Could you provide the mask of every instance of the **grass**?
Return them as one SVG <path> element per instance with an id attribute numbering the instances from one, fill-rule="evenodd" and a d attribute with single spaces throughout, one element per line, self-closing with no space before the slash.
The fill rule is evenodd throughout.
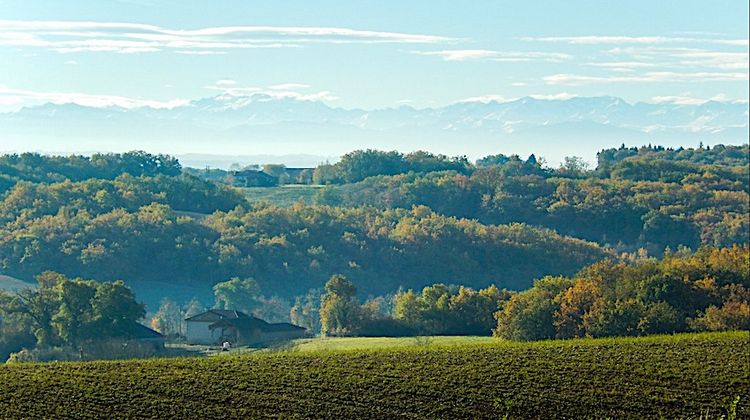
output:
<path id="1" fill-rule="evenodd" d="M 335 351 L 347 351 L 393 349 L 401 349 L 413 347 L 440 347 L 461 346 L 477 344 L 498 344 L 498 339 L 491 337 L 463 336 L 436 336 L 434 337 L 401 337 L 397 338 L 385 337 L 363 337 L 341 338 L 317 338 L 296 340 L 283 349 L 287 351 L 304 352 Z"/>
<path id="2" fill-rule="evenodd" d="M 473 338 L 433 338 L 429 342 L 405 339 L 335 339 L 299 342 L 290 347 L 298 351 L 259 352 L 229 357 L 163 359 L 104 362 L 0 365 L 0 411 L 3 417 L 57 418 L 74 416 L 80 418 L 152 417 L 167 418 L 247 417 L 446 418 L 718 418 L 727 415 L 738 395 L 737 418 L 749 418 L 750 372 L 750 333 L 737 332 L 632 338 L 515 343 Z"/>
<path id="3" fill-rule="evenodd" d="M 291 184 L 287 185 L 274 187 L 256 187 L 238 188 L 246 196 L 249 201 L 254 202 L 265 201 L 277 206 L 284 207 L 290 206 L 301 199 L 310 205 L 313 201 L 313 195 L 323 186 L 317 185 L 304 185 Z"/>

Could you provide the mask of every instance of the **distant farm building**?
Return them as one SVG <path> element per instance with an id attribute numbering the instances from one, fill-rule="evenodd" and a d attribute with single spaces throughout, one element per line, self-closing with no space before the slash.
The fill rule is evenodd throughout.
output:
<path id="1" fill-rule="evenodd" d="M 248 169 L 250 170 L 231 171 L 230 173 L 234 181 L 234 186 L 247 187 L 270 187 L 282 184 L 302 184 L 311 183 L 314 168 L 284 168 L 283 173 L 279 176 L 270 175 L 262 170 Z"/>
<path id="2" fill-rule="evenodd" d="M 263 320 L 239 311 L 213 309 L 186 319 L 187 329 L 186 337 L 189 344 L 200 344 L 213 345 L 228 341 L 235 345 L 259 345 L 305 337 L 307 333 L 306 328 L 287 323 L 269 323 Z"/>
<path id="3" fill-rule="evenodd" d="M 220 331 L 220 336 L 222 341 L 226 340 L 237 345 L 260 345 L 290 340 L 305 337 L 306 335 L 306 329 L 289 323 L 270 323 L 255 317 L 248 318 L 228 319 L 218 321 L 208 327 L 215 331 Z"/>
<path id="4" fill-rule="evenodd" d="M 259 170 L 243 170 L 241 171 L 232 171 L 231 174 L 234 179 L 234 183 L 236 186 L 251 187 L 270 187 L 278 184 L 278 179 Z"/>
<path id="5" fill-rule="evenodd" d="M 285 168 L 285 173 L 288 177 L 288 183 L 292 183 L 309 184 L 312 180 L 314 169 L 312 168 L 290 168 Z"/>

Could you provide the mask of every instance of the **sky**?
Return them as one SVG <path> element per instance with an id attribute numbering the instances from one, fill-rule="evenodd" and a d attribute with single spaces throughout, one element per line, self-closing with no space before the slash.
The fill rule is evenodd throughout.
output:
<path id="1" fill-rule="evenodd" d="M 0 0 L 0 113 L 38 104 L 72 102 L 90 106 L 173 107 L 196 99 L 226 93 L 237 95 L 259 92 L 305 100 L 319 100 L 336 107 L 370 109 L 401 106 L 438 107 L 465 100 L 507 100 L 532 95 L 542 98 L 612 95 L 630 101 L 697 103 L 708 100 L 748 101 L 748 1 L 674 1 L 433 1 L 172 1 L 140 0 L 98 1 L 68 0 L 64 1 Z"/>

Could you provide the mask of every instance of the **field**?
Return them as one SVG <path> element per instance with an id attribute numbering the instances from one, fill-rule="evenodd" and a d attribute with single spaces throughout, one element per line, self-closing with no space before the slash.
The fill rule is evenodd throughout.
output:
<path id="1" fill-rule="evenodd" d="M 248 187 L 239 189 L 247 198 L 251 202 L 265 201 L 280 207 L 287 207 L 302 199 L 308 204 L 312 204 L 314 194 L 323 186 L 317 185 L 301 185 L 291 184 L 277 187 Z"/>
<path id="2" fill-rule="evenodd" d="M 380 337 L 325 338 L 303 339 L 295 341 L 284 350 L 303 352 L 332 351 L 373 350 L 390 349 L 401 349 L 419 347 L 427 347 L 431 348 L 438 347 L 463 346 L 474 344 L 498 344 L 498 339 L 491 337 L 483 337 L 471 336 L 467 337 L 457 336 L 438 336 L 434 337 L 404 337 L 400 338 Z"/>
<path id="3" fill-rule="evenodd" d="M 645 418 L 721 418 L 739 395 L 738 418 L 749 418 L 748 396 L 750 392 L 750 335 L 746 332 L 632 338 L 513 343 L 486 339 L 416 339 L 339 339 L 296 343 L 291 349 L 225 357 L 140 360 L 111 362 L 0 365 L 0 412 L 3 417 L 58 418 L 71 416 L 92 418 L 137 417 L 183 418 L 240 417 L 446 418 Z M 368 342 L 379 349 L 361 350 Z"/>

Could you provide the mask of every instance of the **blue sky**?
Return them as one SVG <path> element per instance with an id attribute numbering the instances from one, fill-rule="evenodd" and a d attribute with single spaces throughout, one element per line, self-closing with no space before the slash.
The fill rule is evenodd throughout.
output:
<path id="1" fill-rule="evenodd" d="M 727 1 L 449 1 L 358 2 L 346 1 L 227 1 L 217 2 L 136 0 L 122 1 L 0 1 L 0 112 L 46 102 L 71 102 L 99 106 L 115 105 L 167 107 L 224 92 L 237 95 L 257 92 L 324 101 L 330 105 L 349 108 L 381 108 L 407 104 L 417 107 L 440 106 L 463 100 L 507 100 L 529 95 L 545 98 L 610 95 L 632 101 L 696 103 L 707 100 L 748 101 L 748 1 Z"/>

